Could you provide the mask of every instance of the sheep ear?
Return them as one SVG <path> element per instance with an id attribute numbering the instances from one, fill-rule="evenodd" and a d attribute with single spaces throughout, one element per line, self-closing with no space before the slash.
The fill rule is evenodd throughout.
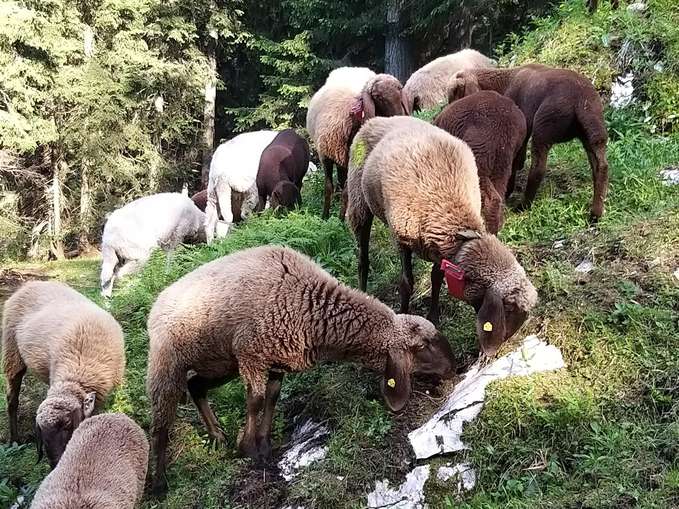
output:
<path id="1" fill-rule="evenodd" d="M 482 304 L 477 314 L 476 326 L 480 347 L 487 356 L 494 356 L 505 338 L 505 320 L 503 302 L 501 298 L 494 289 L 488 289 L 485 294 Z"/>
<path id="2" fill-rule="evenodd" d="M 382 384 L 382 392 L 386 403 L 390 410 L 396 412 L 402 410 L 410 396 L 411 392 L 411 377 L 410 373 L 411 361 L 410 353 L 405 350 L 399 350 L 388 353 L 386 367 Z"/>
<path id="3" fill-rule="evenodd" d="M 367 121 L 367 120 L 376 116 L 375 109 L 375 104 L 371 94 L 371 90 L 367 90 L 362 93 L 363 109 L 363 122 Z"/>
<path id="4" fill-rule="evenodd" d="M 403 90 L 401 92 L 401 104 L 405 115 L 409 116 L 413 113 L 412 112 L 409 107 L 410 101 L 407 93 Z"/>
<path id="5" fill-rule="evenodd" d="M 478 232 L 474 230 L 462 230 L 456 233 L 456 237 L 462 240 L 467 240 L 480 239 L 482 235 Z"/>
<path id="6" fill-rule="evenodd" d="M 94 410 L 96 399 L 96 392 L 89 392 L 85 397 L 83 403 L 83 415 L 85 419 L 91 416 Z"/>
<path id="7" fill-rule="evenodd" d="M 37 452 L 37 460 L 36 464 L 42 460 L 44 451 L 42 435 L 42 431 L 39 425 L 36 422 L 34 425 L 34 438 L 36 446 Z"/>

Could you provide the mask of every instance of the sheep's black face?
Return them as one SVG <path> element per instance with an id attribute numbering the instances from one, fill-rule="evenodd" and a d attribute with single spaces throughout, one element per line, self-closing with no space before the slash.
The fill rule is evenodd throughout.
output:
<path id="1" fill-rule="evenodd" d="M 290 209 L 301 205 L 301 195 L 299 190 L 292 182 L 284 181 L 277 185 L 272 194 L 270 200 L 270 205 L 273 210 L 279 207 Z"/>
<path id="2" fill-rule="evenodd" d="M 78 410 L 69 416 L 54 422 L 36 424 L 36 441 L 38 448 L 39 459 L 41 457 L 43 446 L 49 464 L 53 469 L 57 465 L 75 429 L 82 420 L 82 416 Z"/>

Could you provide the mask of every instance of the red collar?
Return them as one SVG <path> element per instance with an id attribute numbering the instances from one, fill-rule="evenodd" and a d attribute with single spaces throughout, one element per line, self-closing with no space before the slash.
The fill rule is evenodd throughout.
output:
<path id="1" fill-rule="evenodd" d="M 362 125 L 365 115 L 364 101 L 361 96 L 352 106 L 351 110 L 351 114 L 355 121 Z"/>
<path id="2" fill-rule="evenodd" d="M 464 271 L 462 267 L 451 262 L 449 260 L 443 259 L 440 267 L 444 274 L 448 289 L 450 295 L 460 300 L 464 300 L 465 278 Z"/>

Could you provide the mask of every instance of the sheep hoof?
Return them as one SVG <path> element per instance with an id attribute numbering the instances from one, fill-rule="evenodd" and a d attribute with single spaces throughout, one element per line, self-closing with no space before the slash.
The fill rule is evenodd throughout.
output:
<path id="1" fill-rule="evenodd" d="M 595 224 L 599 221 L 601 214 L 597 214 L 594 212 L 590 212 L 589 221 L 590 224 Z"/>
<path id="2" fill-rule="evenodd" d="M 439 313 L 431 312 L 429 312 L 427 316 L 427 320 L 428 320 L 433 324 L 438 327 L 440 319 Z"/>
<path id="3" fill-rule="evenodd" d="M 167 493 L 168 489 L 167 481 L 163 478 L 161 479 L 156 479 L 153 483 L 150 490 L 150 494 L 155 498 L 160 499 L 164 499 Z"/>
<path id="4" fill-rule="evenodd" d="M 214 444 L 218 445 L 222 445 L 226 443 L 226 438 L 224 432 L 220 429 L 214 429 L 212 430 L 208 430 L 208 434 L 210 439 Z"/>

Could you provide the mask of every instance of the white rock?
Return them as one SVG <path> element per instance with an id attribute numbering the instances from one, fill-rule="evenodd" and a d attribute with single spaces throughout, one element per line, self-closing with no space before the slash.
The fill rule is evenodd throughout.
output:
<path id="1" fill-rule="evenodd" d="M 611 87 L 611 96 L 610 103 L 613 108 L 618 109 L 623 108 L 633 103 L 634 99 L 633 95 L 634 91 L 633 82 L 634 76 L 631 71 L 624 76 L 619 76 L 613 83 Z"/>
<path id="2" fill-rule="evenodd" d="M 424 501 L 424 486 L 430 475 L 430 465 L 425 465 L 414 468 L 411 472 L 407 474 L 405 482 L 396 489 L 389 488 L 389 481 L 385 480 L 376 482 L 375 490 L 367 495 L 367 507 L 372 508 L 407 509 L 424 509 L 427 507 Z"/>
<path id="3" fill-rule="evenodd" d="M 324 458 L 328 451 L 328 447 L 323 445 L 329 434 L 329 429 L 325 426 L 308 419 L 304 424 L 296 429 L 293 433 L 291 440 L 292 445 L 286 452 L 278 463 L 281 472 L 281 476 L 287 481 L 292 480 L 296 475 L 299 469 L 309 465 L 314 462 Z"/>
<path id="4" fill-rule="evenodd" d="M 647 5 L 643 2 L 637 2 L 630 4 L 626 7 L 629 12 L 641 13 L 643 12 L 647 9 Z"/>
<path id="5" fill-rule="evenodd" d="M 417 458 L 428 458 L 435 455 L 466 449 L 468 448 L 461 440 L 463 424 L 472 420 L 478 416 L 484 403 L 486 386 L 493 381 L 513 376 L 523 376 L 539 372 L 554 370 L 564 367 L 564 361 L 558 348 L 549 345 L 532 335 L 525 338 L 519 349 L 497 360 L 481 370 L 479 361 L 468 371 L 464 378 L 455 388 L 444 404 L 426 424 L 411 432 L 408 436 Z"/>
<path id="6" fill-rule="evenodd" d="M 565 240 L 561 239 L 563 240 L 558 240 L 553 243 L 553 249 L 560 249 L 564 247 L 565 241 Z"/>
<path id="7" fill-rule="evenodd" d="M 577 267 L 576 265 L 575 271 L 581 273 L 587 273 L 591 272 L 594 268 L 594 265 L 592 261 L 587 259 L 583 259 Z"/>
<path id="8" fill-rule="evenodd" d="M 312 162 L 310 160 L 308 167 L 308 171 L 314 173 L 312 172 L 316 172 L 318 169 L 316 165 Z"/>
<path id="9" fill-rule="evenodd" d="M 660 171 L 660 175 L 663 181 L 666 186 L 670 186 L 679 184 L 679 168 L 674 167 L 670 167 Z"/>
<path id="10" fill-rule="evenodd" d="M 674 272 L 673 274 L 676 279 L 679 280 L 679 268 L 677 268 Z"/>
<path id="11" fill-rule="evenodd" d="M 476 473 L 469 463 L 460 463 L 451 467 L 449 463 L 444 466 L 439 467 L 437 474 L 437 479 L 441 481 L 445 482 L 457 476 L 457 494 L 473 489 L 476 483 Z"/>
<path id="12" fill-rule="evenodd" d="M 653 69 L 657 72 L 662 72 L 664 69 L 664 63 L 660 61 L 659 61 L 654 65 Z"/>

